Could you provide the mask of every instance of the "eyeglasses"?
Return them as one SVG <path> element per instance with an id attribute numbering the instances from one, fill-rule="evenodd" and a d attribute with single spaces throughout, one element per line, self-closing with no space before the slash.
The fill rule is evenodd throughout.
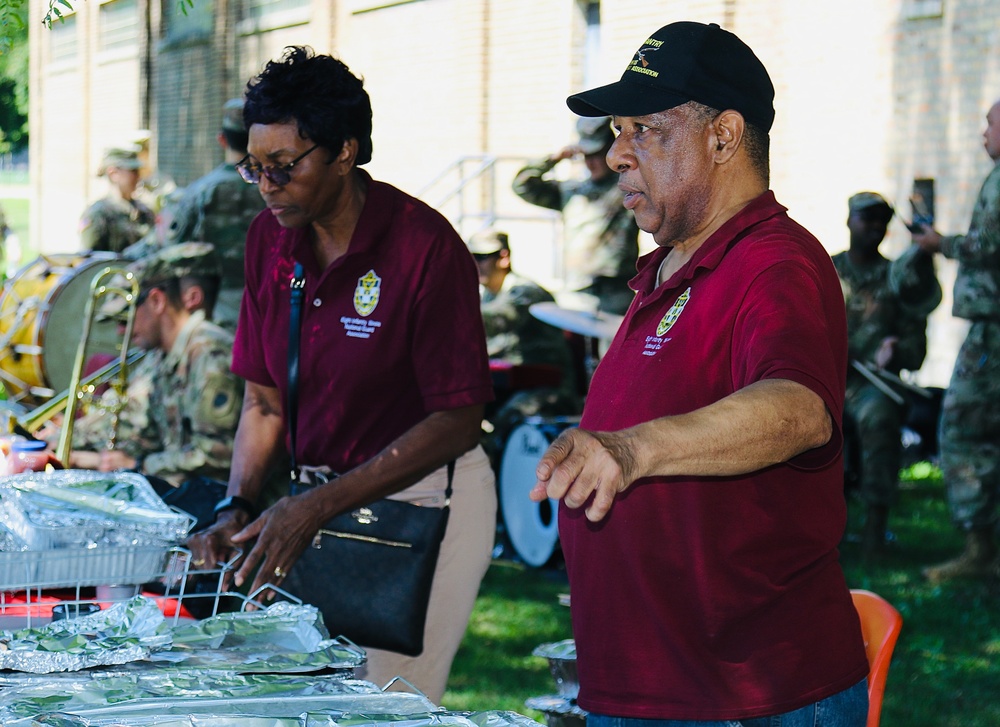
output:
<path id="1" fill-rule="evenodd" d="M 291 182 L 291 172 L 294 166 L 320 145 L 316 144 L 288 163 L 282 165 L 264 166 L 255 161 L 250 161 L 249 154 L 235 166 L 237 170 L 245 182 L 252 184 L 259 184 L 262 176 L 266 177 L 268 181 L 277 186 L 283 186 Z"/>

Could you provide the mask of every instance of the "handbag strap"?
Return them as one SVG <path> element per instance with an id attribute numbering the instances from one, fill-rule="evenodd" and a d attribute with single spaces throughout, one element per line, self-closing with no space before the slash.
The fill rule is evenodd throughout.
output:
<path id="1" fill-rule="evenodd" d="M 290 318 L 288 354 L 287 406 L 289 422 L 291 477 L 293 482 L 299 480 L 299 474 L 296 456 L 297 402 L 299 371 L 299 356 L 301 332 L 301 323 L 305 284 L 304 270 L 301 263 L 296 261 L 290 283 Z M 453 488 L 453 481 L 456 462 L 453 458 L 447 465 L 447 487 L 445 493 L 445 507 L 449 506 Z"/>
<path id="2" fill-rule="evenodd" d="M 287 406 L 289 422 L 291 477 L 294 482 L 299 476 L 296 456 L 297 398 L 299 371 L 299 355 L 301 331 L 302 304 L 304 297 L 305 280 L 303 265 L 296 261 L 290 283 L 290 318 L 288 354 Z"/>

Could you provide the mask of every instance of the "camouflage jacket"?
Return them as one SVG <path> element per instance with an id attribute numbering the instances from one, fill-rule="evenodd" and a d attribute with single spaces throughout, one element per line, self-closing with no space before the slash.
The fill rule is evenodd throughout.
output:
<path id="1" fill-rule="evenodd" d="M 588 179 L 580 181 L 559 181 L 546 177 L 557 164 L 549 159 L 527 165 L 518 172 L 513 183 L 513 191 L 520 197 L 531 204 L 563 212 L 566 278 L 570 288 L 580 289 L 592 284 L 595 277 L 629 279 L 635 275 L 638 252 L 638 228 L 632 213 L 622 206 L 623 193 L 617 187 L 618 176 L 612 173 L 596 183 Z"/>
<path id="2" fill-rule="evenodd" d="M 893 357 L 886 368 L 896 374 L 903 369 L 918 371 L 926 354 L 926 323 L 928 310 L 906 304 L 908 299 L 899 281 L 909 277 L 893 270 L 931 261 L 925 252 L 919 261 L 909 252 L 895 262 L 880 256 L 872 265 L 858 266 L 852 263 L 848 252 L 844 251 L 832 257 L 844 291 L 847 316 L 849 357 L 862 363 L 874 363 L 875 355 L 885 337 L 895 336 L 899 339 L 894 349 Z M 930 280 L 924 275 L 920 280 L 925 298 L 940 300 L 940 287 L 932 273 Z M 849 378 L 856 374 L 849 370 Z"/>
<path id="3" fill-rule="evenodd" d="M 544 364 L 556 366 L 564 372 L 564 384 L 571 388 L 573 383 L 572 358 L 568 343 L 562 331 L 532 316 L 528 309 L 534 303 L 555 301 L 550 293 L 534 282 L 511 272 L 505 277 L 500 290 L 495 294 L 484 291 L 481 307 L 486 334 L 489 358 L 512 364 Z"/>
<path id="4" fill-rule="evenodd" d="M 213 320 L 227 329 L 234 329 L 244 286 L 244 254 L 246 234 L 254 217 L 266 207 L 256 185 L 247 184 L 240 176 L 234 165 L 223 163 L 188 186 L 173 211 L 173 217 L 165 244 L 195 241 L 213 243 L 222 263 L 222 280 L 219 300 L 213 315 Z"/>
<path id="5" fill-rule="evenodd" d="M 1000 320 L 1000 163 L 997 163 L 982 185 L 972 216 L 967 234 L 942 237 L 941 252 L 948 258 L 957 260 L 958 267 L 953 294 L 953 315 L 968 320 L 986 319 L 996 321 Z"/>
<path id="6" fill-rule="evenodd" d="M 110 195 L 90 205 L 82 216 L 80 224 L 81 249 L 119 253 L 152 230 L 155 222 L 155 215 L 147 206 L 137 200 L 127 201 Z"/>
<path id="7" fill-rule="evenodd" d="M 160 435 L 163 449 L 146 454 L 143 470 L 178 484 L 194 474 L 227 481 L 232 454 L 233 442 L 242 404 L 244 382 L 230 371 L 233 342 L 232 334 L 205 320 L 203 312 L 194 312 L 181 330 L 172 348 L 165 356 L 150 394 L 149 407 L 151 421 Z"/>

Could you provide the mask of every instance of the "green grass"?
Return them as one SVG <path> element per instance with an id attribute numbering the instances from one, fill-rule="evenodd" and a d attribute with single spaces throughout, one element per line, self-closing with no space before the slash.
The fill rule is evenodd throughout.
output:
<path id="1" fill-rule="evenodd" d="M 882 727 L 995 727 L 1000 724 L 1000 589 L 996 583 L 965 582 L 933 587 L 921 578 L 920 567 L 949 559 L 961 551 L 964 539 L 951 526 L 939 471 L 925 464 L 904 473 L 918 479 L 902 483 L 899 502 L 890 515 L 890 528 L 896 538 L 883 557 L 873 563 L 864 563 L 855 536 L 846 538 L 840 553 L 850 587 L 870 589 L 892 602 L 904 617 L 904 626 L 893 657 L 882 715 Z M 562 571 L 526 569 L 504 561 L 496 561 L 487 574 L 465 639 L 457 657 L 443 704 L 452 709 L 487 710 L 510 709 L 544 722 L 543 714 L 524 708 L 527 697 L 557 693 L 545 659 L 530 656 L 535 646 L 571 637 L 568 609 L 558 605 L 557 596 L 568 589 Z M 860 503 L 849 500 L 849 536 L 859 535 L 862 513 Z"/>
<path id="2" fill-rule="evenodd" d="M 524 701 L 530 697 L 557 693 L 545 658 L 532 656 L 532 651 L 541 644 L 564 640 L 571 637 L 569 608 L 558 605 L 558 595 L 568 591 L 564 572 L 556 570 L 528 569 L 508 561 L 495 560 L 483 582 L 467 633 L 454 663 L 447 691 L 441 703 L 451 710 L 513 710 L 545 721 L 542 714 L 525 708 Z"/>

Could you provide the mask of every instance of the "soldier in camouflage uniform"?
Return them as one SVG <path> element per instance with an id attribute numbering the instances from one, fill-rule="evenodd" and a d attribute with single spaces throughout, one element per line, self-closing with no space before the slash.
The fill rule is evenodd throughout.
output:
<path id="1" fill-rule="evenodd" d="M 494 375 L 498 399 L 487 408 L 486 416 L 494 428 L 484 442 L 484 446 L 495 465 L 505 440 L 513 426 L 528 416 L 578 415 L 582 402 L 577 394 L 571 349 L 562 331 L 533 317 L 528 310 L 533 303 L 554 301 L 553 296 L 538 284 L 511 270 L 510 248 L 507 234 L 494 230 L 484 230 L 471 237 L 467 243 L 479 267 L 482 292 L 481 305 L 490 360 L 523 368 L 510 371 L 500 370 Z M 505 373 L 512 379 L 518 370 L 530 388 L 522 389 L 505 382 Z"/>
<path id="2" fill-rule="evenodd" d="M 234 166 L 246 156 L 248 136 L 242 117 L 243 99 L 230 99 L 223 108 L 222 127 L 217 139 L 224 152 L 224 162 L 187 187 L 177 204 L 167 210 L 172 219 L 166 233 L 164 245 L 195 240 L 209 242 L 214 246 L 222 264 L 222 281 L 213 321 L 234 332 L 244 288 L 244 249 L 247 230 L 254 217 L 266 207 L 257 186 L 246 184 Z M 130 257 L 139 257 L 148 253 L 159 244 L 151 235 L 125 254 Z"/>
<path id="3" fill-rule="evenodd" d="M 152 364 L 145 419 L 130 419 L 129 428 L 140 433 L 141 445 L 100 451 L 95 468 L 105 471 L 137 468 L 177 485 L 194 476 L 228 480 L 234 435 L 242 403 L 243 382 L 229 370 L 233 341 L 232 334 L 205 320 L 204 311 L 185 309 L 183 278 L 218 281 L 218 261 L 210 244 L 189 243 L 165 247 L 152 256 L 132 263 L 128 268 L 137 275 L 140 289 L 133 330 L 133 343 L 160 354 L 159 364 Z M 86 466 L 94 457 L 74 450 L 71 465 Z M 139 400 L 141 395 L 133 391 L 133 381 L 129 381 L 129 397 Z M 214 291 L 205 291 L 209 309 Z M 210 266 L 215 274 L 205 272 Z"/>
<path id="4" fill-rule="evenodd" d="M 996 534 L 997 508 L 1000 491 L 1000 323 L 1000 103 L 999 99 L 988 112 L 983 144 L 994 165 L 981 188 L 966 235 L 942 236 L 928 226 L 914 236 L 915 242 L 929 252 L 939 252 L 959 263 L 953 293 L 953 315 L 970 321 L 970 329 L 959 351 L 950 382 L 943 401 L 940 431 L 941 461 L 953 521 L 966 535 L 966 550 L 956 559 L 924 570 L 924 574 L 932 583 L 963 577 L 981 577 L 998 573 Z"/>
<path id="5" fill-rule="evenodd" d="M 84 213 L 80 222 L 81 249 L 119 253 L 137 241 L 153 229 L 155 218 L 153 211 L 135 197 L 140 178 L 139 170 L 141 166 L 137 148 L 111 148 L 105 152 L 98 175 L 107 177 L 111 186 L 109 194 L 91 205 Z"/>
<path id="6" fill-rule="evenodd" d="M 609 117 L 581 118 L 578 122 L 579 143 L 543 160 L 527 165 L 518 172 L 513 183 L 513 192 L 529 203 L 562 212 L 565 272 L 568 287 L 597 297 L 599 310 L 620 315 L 626 312 L 634 295 L 626 283 L 635 275 L 638 252 L 638 229 L 633 214 L 622 206 L 623 194 L 617 187 L 618 177 L 608 166 L 605 157 L 614 139 Z M 562 181 L 548 177 L 558 163 L 581 155 L 590 173 L 588 180 Z"/>
<path id="7" fill-rule="evenodd" d="M 847 309 L 848 349 L 851 361 L 871 368 L 874 377 L 882 370 L 897 375 L 903 368 L 915 372 L 922 365 L 926 352 L 926 324 L 929 313 L 941 302 L 941 289 L 934 273 L 932 257 L 915 246 L 892 262 L 878 252 L 894 210 L 884 198 L 874 192 L 863 192 L 850 197 L 849 204 L 850 248 L 832 257 L 844 290 Z M 848 369 L 845 414 L 855 429 L 851 444 L 860 450 L 860 492 L 868 510 L 862 543 L 866 554 L 872 555 L 884 546 L 889 508 L 896 501 L 901 454 L 901 430 L 905 417 L 904 407 L 854 367 Z M 884 378 L 879 378 L 884 387 L 892 388 Z"/>

